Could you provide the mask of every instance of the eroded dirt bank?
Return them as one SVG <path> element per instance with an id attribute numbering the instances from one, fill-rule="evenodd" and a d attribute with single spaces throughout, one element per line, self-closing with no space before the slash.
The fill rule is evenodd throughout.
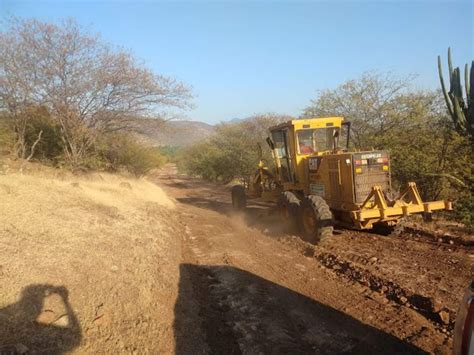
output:
<path id="1" fill-rule="evenodd" d="M 0 354 L 59 354 L 70 352 L 81 354 L 160 353 L 172 353 L 175 347 L 173 334 L 174 308 L 178 293 L 181 239 L 172 222 L 175 203 L 158 187 L 150 182 L 103 174 L 95 174 L 79 177 L 57 171 L 47 171 L 31 175 L 9 174 L 0 176 Z"/>
<path id="2" fill-rule="evenodd" d="M 474 274 L 472 246 L 457 247 L 450 242 L 430 243 L 421 236 L 405 234 L 398 238 L 388 237 L 355 231 L 339 230 L 328 243 L 314 248 L 282 228 L 270 207 L 253 203 L 244 214 L 237 215 L 232 211 L 229 192 L 226 188 L 179 175 L 170 167 L 155 177 L 158 184 L 177 200 L 179 222 L 185 230 L 182 247 L 183 259 L 180 269 L 180 294 L 175 309 L 175 332 L 177 353 L 187 353 L 197 349 L 204 353 L 365 353 L 449 353 L 452 345 L 452 328 L 459 300 L 464 289 Z M 193 336 L 189 336 L 189 325 L 200 324 Z"/>

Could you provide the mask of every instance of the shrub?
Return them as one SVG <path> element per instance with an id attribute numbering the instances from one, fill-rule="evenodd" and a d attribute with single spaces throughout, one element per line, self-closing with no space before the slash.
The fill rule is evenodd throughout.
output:
<path id="1" fill-rule="evenodd" d="M 166 161 L 165 157 L 159 153 L 158 149 L 154 147 L 146 147 L 141 144 L 131 135 L 123 133 L 117 133 L 108 135 L 99 139 L 96 147 L 97 151 L 97 165 L 102 165 L 102 168 L 112 171 L 118 171 L 123 169 L 138 177 L 144 175 L 153 169 L 162 166 Z"/>
<path id="2" fill-rule="evenodd" d="M 165 157 L 167 161 L 175 161 L 176 159 L 179 155 L 180 151 L 180 148 L 181 147 L 165 145 L 167 146 L 161 146 L 156 148 L 160 154 L 164 156 Z"/>
<path id="3" fill-rule="evenodd" d="M 54 120 L 46 109 L 40 107 L 34 110 L 30 110 L 28 113 L 30 116 L 26 127 L 25 138 L 26 147 L 30 149 L 38 138 L 39 133 L 42 132 L 41 138 L 35 148 L 33 158 L 44 161 L 49 161 L 56 164 L 61 159 L 63 152 L 63 143 L 62 141 L 60 127 L 55 120 Z"/>
<path id="4" fill-rule="evenodd" d="M 217 126 L 214 134 L 204 143 L 199 143 L 184 150 L 178 160 L 178 168 L 190 174 L 200 176 L 206 179 L 227 183 L 236 178 L 246 183 L 257 167 L 260 157 L 258 143 L 262 149 L 262 157 L 268 165 L 272 166 L 271 152 L 265 140 L 268 134 L 268 127 L 289 119 L 287 115 L 265 114 L 246 119 L 237 123 L 227 123 Z"/>
<path id="5" fill-rule="evenodd" d="M 5 153 L 17 154 L 19 150 L 24 150 L 24 154 L 20 155 L 26 158 L 31 154 L 32 147 L 38 139 L 40 132 L 42 136 L 35 146 L 32 157 L 37 160 L 57 162 L 62 154 L 62 142 L 60 128 L 45 108 L 40 106 L 32 106 L 27 109 L 18 115 L 17 120 L 21 120 L 25 123 L 24 127 L 25 131 L 22 135 L 25 141 L 19 139 L 14 127 L 14 121 L 8 113 L 0 114 L 0 149 Z"/>
<path id="6" fill-rule="evenodd" d="M 471 192 L 467 192 L 466 194 L 459 197 L 457 201 L 455 201 L 454 208 L 454 219 L 464 224 L 474 230 L 474 194 Z"/>
<path id="7" fill-rule="evenodd" d="M 8 120 L 5 118 L 7 117 L 0 114 L 0 154 L 8 154 L 12 152 L 13 150 L 15 140 L 14 135 L 14 131 L 12 126 Z"/>

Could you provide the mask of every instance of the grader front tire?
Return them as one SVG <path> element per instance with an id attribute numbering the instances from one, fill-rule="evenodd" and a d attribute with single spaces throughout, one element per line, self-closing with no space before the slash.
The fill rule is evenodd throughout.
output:
<path id="1" fill-rule="evenodd" d="M 297 217 L 300 201 L 295 194 L 289 191 L 285 191 L 280 194 L 277 204 L 278 213 L 283 223 L 288 229 L 292 229 L 296 227 Z"/>
<path id="2" fill-rule="evenodd" d="M 301 201 L 299 212 L 299 222 L 304 239 L 313 244 L 317 244 L 332 236 L 333 232 L 333 221 L 332 214 L 325 200 L 319 196 L 313 195 L 309 195 Z"/>
<path id="3" fill-rule="evenodd" d="M 241 185 L 237 185 L 232 187 L 232 204 L 234 209 L 237 210 L 241 210 L 245 209 L 247 202 L 246 194 L 245 191 L 245 187 Z"/>

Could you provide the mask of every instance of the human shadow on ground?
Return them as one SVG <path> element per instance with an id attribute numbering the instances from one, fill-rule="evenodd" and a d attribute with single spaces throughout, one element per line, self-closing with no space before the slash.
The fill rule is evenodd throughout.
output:
<path id="1" fill-rule="evenodd" d="M 80 344 L 82 336 L 79 322 L 69 302 L 67 289 L 62 286 L 56 286 L 45 284 L 33 284 L 23 288 L 19 301 L 0 309 L 0 355 L 20 354 L 24 353 L 33 354 L 62 354 L 73 349 Z"/>
<path id="2" fill-rule="evenodd" d="M 270 354 L 426 354 L 422 350 L 393 336 L 359 321 L 344 313 L 280 285 L 241 269 L 229 266 L 216 266 L 181 264 L 180 269 L 179 295 L 174 310 L 175 315 L 174 330 L 177 354 L 202 353 L 221 354 L 261 353 Z"/>

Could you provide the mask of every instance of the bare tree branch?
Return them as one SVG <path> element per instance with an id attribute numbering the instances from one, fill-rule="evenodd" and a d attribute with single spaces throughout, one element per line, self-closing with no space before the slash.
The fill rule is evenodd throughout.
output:
<path id="1" fill-rule="evenodd" d="M 102 42 L 99 37 L 85 33 L 73 20 L 67 20 L 59 25 L 33 20 L 12 19 L 9 29 L 0 33 L 0 108 L 5 108 L 9 113 L 17 129 L 19 143 L 27 121 L 20 121 L 16 113 L 34 105 L 46 107 L 52 116 L 60 124 L 64 144 L 65 156 L 74 161 L 80 159 L 80 155 L 87 150 L 97 132 L 108 132 L 126 128 L 130 117 L 157 116 L 164 108 L 174 107 L 180 109 L 190 108 L 192 96 L 190 88 L 184 84 L 172 78 L 156 74 L 141 64 L 129 53 L 121 49 L 114 48 Z"/>
<path id="2" fill-rule="evenodd" d="M 40 141 L 43 133 L 43 130 L 40 130 L 40 131 L 37 138 L 31 147 L 29 156 L 25 159 L 23 161 L 20 168 L 20 173 L 22 173 L 25 165 L 26 165 L 26 163 L 30 161 L 33 156 L 37 145 Z"/>

